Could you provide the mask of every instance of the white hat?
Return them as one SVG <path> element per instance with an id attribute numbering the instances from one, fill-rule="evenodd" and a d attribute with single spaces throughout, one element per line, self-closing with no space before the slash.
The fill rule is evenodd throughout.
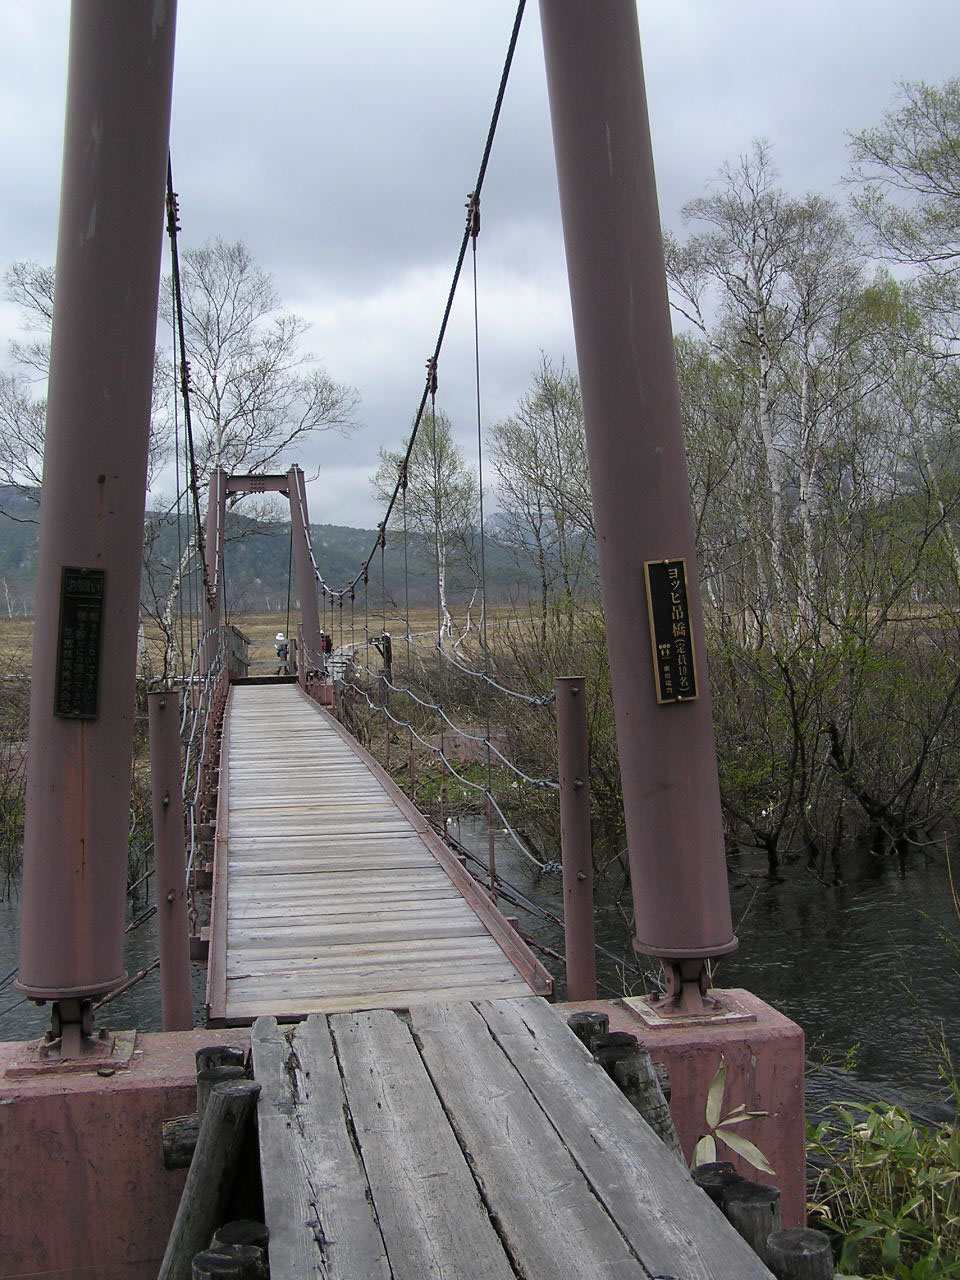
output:
<path id="1" fill-rule="evenodd" d="M 284 639 L 283 633 L 279 632 L 276 636 L 276 640 L 281 641 Z"/>

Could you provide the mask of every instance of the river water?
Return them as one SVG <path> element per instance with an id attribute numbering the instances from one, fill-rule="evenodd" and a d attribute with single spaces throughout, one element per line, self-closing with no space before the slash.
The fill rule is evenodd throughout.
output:
<path id="1" fill-rule="evenodd" d="M 849 1071 L 815 1073 L 807 1082 L 812 1104 L 863 1090 L 915 1105 L 927 1114 L 942 1114 L 924 1101 L 938 1090 L 937 1067 L 925 1043 L 931 1027 L 942 1027 L 949 1046 L 960 1063 L 960 958 L 955 949 L 960 927 L 953 910 L 944 853 L 936 848 L 913 854 L 902 872 L 896 861 L 863 854 L 848 861 L 846 884 L 824 887 L 796 865 L 776 884 L 766 877 L 764 856 L 745 849 L 730 860 L 731 902 L 741 950 L 718 966 L 717 985 L 746 987 L 804 1027 L 808 1059 L 851 1063 Z M 597 970 L 602 995 L 611 996 L 642 991 L 623 917 L 608 893 L 597 894 L 597 940 L 603 949 Z M 497 871 L 527 899 L 556 915 L 562 900 L 559 875 L 540 875 L 502 835 L 496 839 Z M 159 975 L 155 972 L 100 1012 L 97 1025 L 155 1031 L 160 1027 Z M 0 1040 L 28 1039 L 44 1033 L 50 1011 L 19 1000 L 9 982 L 0 986 Z M 0 906 L 0 979 L 7 977 L 17 964 L 19 905 L 16 892 Z M 127 937 L 126 964 L 131 974 L 146 966 L 157 956 L 156 917 Z M 562 933 L 553 923 L 519 912 L 521 928 L 542 945 L 561 953 Z M 464 820 L 451 831 L 485 859 L 487 842 L 485 824 Z M 196 1025 L 201 1025 L 205 969 L 193 966 Z M 563 993 L 562 965 L 544 959 L 558 981 L 558 995 Z"/>

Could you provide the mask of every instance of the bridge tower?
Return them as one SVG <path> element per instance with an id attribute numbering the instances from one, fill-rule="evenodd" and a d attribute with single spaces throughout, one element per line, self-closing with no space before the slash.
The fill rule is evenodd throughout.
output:
<path id="1" fill-rule="evenodd" d="M 54 1002 L 54 1030 L 65 1056 L 77 1054 L 91 1029 L 90 1002 L 122 981 L 130 770 L 133 740 L 137 634 L 148 443 L 171 100 L 176 1 L 150 5 L 122 0 L 74 0 L 71 19 L 66 121 L 39 542 L 25 826 L 19 990 L 34 999 Z"/>

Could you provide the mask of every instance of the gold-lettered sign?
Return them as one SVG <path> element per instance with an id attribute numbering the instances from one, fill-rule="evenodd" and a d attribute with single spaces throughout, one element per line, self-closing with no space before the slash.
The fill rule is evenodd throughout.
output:
<path id="1" fill-rule="evenodd" d="M 694 649 L 687 589 L 685 561 L 681 559 L 644 562 L 644 571 L 657 700 L 660 704 L 694 700 L 698 697 Z"/>
<path id="2" fill-rule="evenodd" d="M 60 717 L 92 721 L 98 717 L 105 585 L 105 571 L 91 568 L 62 567 L 54 714 Z"/>

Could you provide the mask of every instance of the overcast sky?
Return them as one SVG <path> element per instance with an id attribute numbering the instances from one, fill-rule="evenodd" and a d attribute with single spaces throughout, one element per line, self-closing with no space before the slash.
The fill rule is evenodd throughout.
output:
<path id="1" fill-rule="evenodd" d="M 419 400 L 463 227 L 464 199 L 473 186 L 515 10 L 515 0 L 352 0 L 335 4 L 317 0 L 180 0 L 171 146 L 185 248 L 213 238 L 240 239 L 273 278 L 284 303 L 311 322 L 308 343 L 332 376 L 359 389 L 361 430 L 347 442 L 326 434 L 295 459 L 321 476 L 308 490 L 312 521 L 372 526 L 379 516 L 368 485 L 380 445 L 397 450 Z M 878 123 L 900 79 L 942 81 L 958 72 L 960 8 L 956 0 L 918 0 L 909 13 L 901 0 L 810 0 L 804 5 L 738 0 L 638 0 L 662 221 L 680 234 L 683 202 L 701 193 L 723 162 L 744 152 L 756 136 L 770 140 L 783 185 L 798 194 L 812 189 L 845 201 L 846 133 Z M 483 424 L 510 414 L 543 351 L 573 363 L 573 345 L 536 3 L 529 2 L 484 192 L 479 262 Z M 65 0 L 0 0 L 0 266 L 25 258 L 54 262 L 69 10 Z M 472 299 L 461 289 L 441 367 L 439 399 L 475 459 Z M 0 361 L 18 322 L 9 304 L 0 306 Z M 593 1 L 600 22 L 605 0 Z"/>

